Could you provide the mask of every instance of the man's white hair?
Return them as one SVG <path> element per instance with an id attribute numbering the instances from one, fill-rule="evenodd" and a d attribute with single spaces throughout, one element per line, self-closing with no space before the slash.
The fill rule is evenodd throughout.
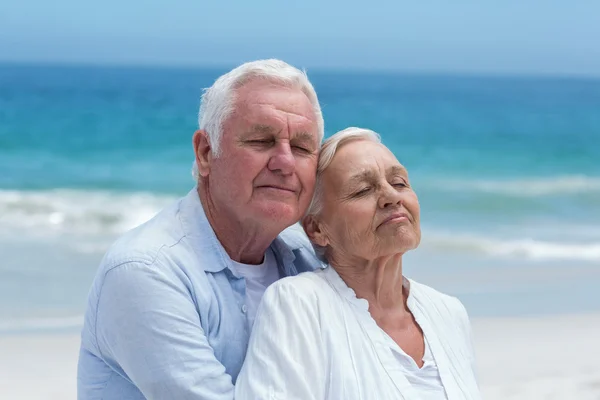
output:
<path id="1" fill-rule="evenodd" d="M 328 168 L 337 152 L 343 145 L 353 141 L 364 140 L 379 143 L 381 143 L 381 139 L 378 133 L 368 129 L 353 127 L 349 127 L 336 133 L 327 139 L 322 145 L 319 157 L 314 195 L 310 205 L 305 215 L 316 215 L 320 213 L 322 209 L 323 193 L 322 176 L 325 170 Z"/>
<path id="2" fill-rule="evenodd" d="M 318 128 L 317 136 L 318 144 L 322 141 L 324 134 L 324 123 L 317 95 L 305 72 L 298 69 L 280 60 L 274 59 L 253 61 L 243 64 L 218 78 L 211 87 L 204 90 L 201 100 L 198 119 L 199 129 L 206 131 L 214 156 L 218 157 L 220 153 L 220 142 L 223 132 L 223 124 L 232 113 L 235 100 L 235 90 L 251 80 L 260 79 L 290 87 L 300 89 L 308 98 L 313 107 Z M 194 161 L 192 175 L 196 181 L 199 177 L 198 167 Z"/>

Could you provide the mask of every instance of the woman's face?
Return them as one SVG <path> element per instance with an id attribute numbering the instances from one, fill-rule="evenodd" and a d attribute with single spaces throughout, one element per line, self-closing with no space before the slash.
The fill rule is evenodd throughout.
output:
<path id="1" fill-rule="evenodd" d="M 360 140 L 344 144 L 337 152 L 329 166 L 322 175 L 323 195 L 323 207 L 321 212 L 308 226 L 307 232 L 313 241 L 322 246 L 328 246 L 328 257 L 330 261 L 356 259 L 371 260 L 376 258 L 405 252 L 417 247 L 421 237 L 419 216 L 420 210 L 417 197 L 409 183 L 407 171 L 384 145 L 366 140 Z"/>

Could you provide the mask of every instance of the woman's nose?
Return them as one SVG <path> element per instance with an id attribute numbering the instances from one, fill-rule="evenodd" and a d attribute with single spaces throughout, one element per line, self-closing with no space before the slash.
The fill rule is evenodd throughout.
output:
<path id="1" fill-rule="evenodd" d="M 379 207 L 384 208 L 395 205 L 401 205 L 402 203 L 401 198 L 402 200 L 402 194 L 393 186 L 389 184 L 386 184 L 379 199 Z"/>

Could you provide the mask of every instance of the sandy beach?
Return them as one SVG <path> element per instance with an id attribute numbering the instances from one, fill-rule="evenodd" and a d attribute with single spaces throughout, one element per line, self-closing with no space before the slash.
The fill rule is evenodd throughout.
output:
<path id="1" fill-rule="evenodd" d="M 574 400 L 600 399 L 600 391 L 600 313 L 572 316 L 555 316 L 531 318 L 494 318 L 474 319 L 473 324 L 480 382 L 484 399 L 526 400 L 549 399 Z M 79 336 L 75 334 L 47 335 L 7 336 L 0 338 L 0 398 L 8 400 L 70 400 L 76 398 L 76 368 Z"/>
<path id="2" fill-rule="evenodd" d="M 600 346 L 598 342 L 600 335 L 600 313 L 574 316 L 555 316 L 539 318 L 508 318 L 482 319 L 473 321 L 480 382 L 484 399 L 494 400 L 498 399 L 547 400 L 554 399 L 571 400 L 600 399 Z"/>

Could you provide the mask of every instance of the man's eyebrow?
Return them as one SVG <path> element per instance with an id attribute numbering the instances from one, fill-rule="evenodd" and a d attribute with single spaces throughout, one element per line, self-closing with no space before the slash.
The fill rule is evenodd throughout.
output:
<path id="1" fill-rule="evenodd" d="M 257 124 L 252 126 L 249 132 L 251 134 L 275 135 L 276 131 L 274 128 L 268 125 L 261 124 Z"/>
<path id="2" fill-rule="evenodd" d="M 308 132 L 306 131 L 301 131 L 293 135 L 293 140 L 304 142 L 311 142 L 315 141 L 316 137 Z"/>

